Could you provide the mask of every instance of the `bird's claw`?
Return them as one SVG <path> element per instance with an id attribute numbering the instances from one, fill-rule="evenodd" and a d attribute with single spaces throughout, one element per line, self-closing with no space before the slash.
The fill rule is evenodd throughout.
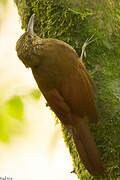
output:
<path id="1" fill-rule="evenodd" d="M 85 50 L 88 45 L 92 42 L 96 40 L 98 38 L 93 39 L 94 35 L 94 33 L 91 37 L 86 40 L 82 47 L 81 57 L 80 55 L 81 60 L 82 60 L 84 55 L 85 59 L 86 57 L 86 51 Z"/>

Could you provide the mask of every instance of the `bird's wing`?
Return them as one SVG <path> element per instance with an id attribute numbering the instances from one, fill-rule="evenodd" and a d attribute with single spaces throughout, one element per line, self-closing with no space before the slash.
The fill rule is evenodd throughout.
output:
<path id="1" fill-rule="evenodd" d="M 50 86 L 49 90 L 51 90 L 56 89 L 58 93 L 63 99 L 67 106 L 70 108 L 71 112 L 76 114 L 82 118 L 85 116 L 87 116 L 91 122 L 97 122 L 97 116 L 96 107 L 93 90 L 90 76 L 88 74 L 83 63 L 80 60 L 77 54 L 73 48 L 67 44 L 61 41 L 52 39 L 48 39 L 43 41 L 43 45 L 39 45 L 37 50 L 36 48 L 36 53 L 38 54 L 38 58 L 42 60 L 40 61 L 44 63 L 47 63 L 43 65 L 42 73 L 39 66 L 38 70 L 34 70 L 35 73 L 40 75 L 37 77 L 37 81 L 40 81 L 40 77 L 42 82 L 45 86 L 46 85 L 45 89 L 49 88 L 46 86 Z M 44 78 L 42 78 L 41 77 L 44 73 Z M 52 86 L 53 83 L 53 88 Z"/>
<path id="2" fill-rule="evenodd" d="M 64 99 L 59 93 L 57 90 L 58 89 L 53 89 L 47 92 L 43 92 L 43 94 L 45 97 L 48 103 L 51 108 L 56 114 L 63 124 L 67 126 L 68 125 L 69 127 L 69 124 L 72 124 L 72 120 L 71 111 L 69 107 L 64 100 Z"/>

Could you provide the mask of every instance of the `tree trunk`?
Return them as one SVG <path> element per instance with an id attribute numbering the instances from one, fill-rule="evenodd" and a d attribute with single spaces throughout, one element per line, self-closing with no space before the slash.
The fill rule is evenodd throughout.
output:
<path id="1" fill-rule="evenodd" d="M 86 39 L 91 37 L 94 33 L 97 40 L 90 44 L 87 50 L 87 57 L 84 62 L 92 78 L 95 82 L 97 87 L 97 98 L 96 98 L 99 117 L 99 122 L 96 127 L 96 125 L 90 124 L 90 127 L 97 145 L 98 150 L 99 149 L 107 174 L 105 178 L 117 180 L 120 175 L 120 51 L 119 49 L 120 45 L 120 41 L 118 40 L 120 36 L 119 31 L 120 26 L 119 7 L 118 1 L 101 0 L 99 1 L 95 0 L 94 2 L 87 0 L 86 1 L 82 0 L 40 0 L 14 0 L 18 8 L 18 12 L 21 18 L 22 28 L 26 30 L 29 18 L 34 13 L 36 14 L 35 21 L 35 31 L 41 38 L 45 38 L 50 37 L 60 39 L 66 42 L 76 49 L 77 53 L 80 55 L 82 46 Z M 73 160 L 74 171 L 77 175 L 79 179 L 87 180 L 94 179 L 102 179 L 99 177 L 92 177 L 85 169 L 81 163 L 75 148 L 73 141 L 71 137 L 64 127 L 62 125 L 63 136 L 68 147 Z"/>

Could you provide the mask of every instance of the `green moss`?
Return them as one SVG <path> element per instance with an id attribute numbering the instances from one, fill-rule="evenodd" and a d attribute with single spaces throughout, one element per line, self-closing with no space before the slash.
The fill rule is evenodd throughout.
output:
<path id="1" fill-rule="evenodd" d="M 50 37 L 61 39 L 72 45 L 80 56 L 82 46 L 85 40 L 93 34 L 97 37 L 97 40 L 92 43 L 87 49 L 87 57 L 85 61 L 84 61 L 87 68 L 95 82 L 98 90 L 97 104 L 99 117 L 99 123 L 97 126 L 90 124 L 90 127 L 96 141 L 97 146 L 101 154 L 106 170 L 107 177 L 104 179 L 112 179 L 117 180 L 120 176 L 120 47 L 120 42 L 118 42 L 119 37 L 120 19 L 120 4 L 117 4 L 117 1 L 113 1 L 103 0 L 100 1 L 96 0 L 93 2 L 87 0 L 85 1 L 81 0 L 77 1 L 72 0 L 68 1 L 60 0 L 18 0 L 16 2 L 18 9 L 19 14 L 21 18 L 22 26 L 26 31 L 29 18 L 33 12 L 36 14 L 35 23 L 35 31 L 41 38 Z M 72 139 L 64 127 L 62 127 L 63 132 L 63 136 L 71 154 L 73 158 L 73 163 L 75 171 L 80 179 L 86 180 L 101 179 L 101 177 L 92 177 L 84 168 L 80 161 Z"/>

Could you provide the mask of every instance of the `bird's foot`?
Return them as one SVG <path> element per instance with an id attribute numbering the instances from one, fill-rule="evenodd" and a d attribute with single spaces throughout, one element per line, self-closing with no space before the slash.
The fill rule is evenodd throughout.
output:
<path id="1" fill-rule="evenodd" d="M 86 40 L 82 47 L 81 57 L 80 55 L 81 60 L 82 60 L 84 55 L 85 59 L 86 57 L 86 51 L 85 50 L 88 45 L 92 42 L 96 40 L 98 38 L 93 39 L 94 35 L 94 33 L 90 38 Z"/>

